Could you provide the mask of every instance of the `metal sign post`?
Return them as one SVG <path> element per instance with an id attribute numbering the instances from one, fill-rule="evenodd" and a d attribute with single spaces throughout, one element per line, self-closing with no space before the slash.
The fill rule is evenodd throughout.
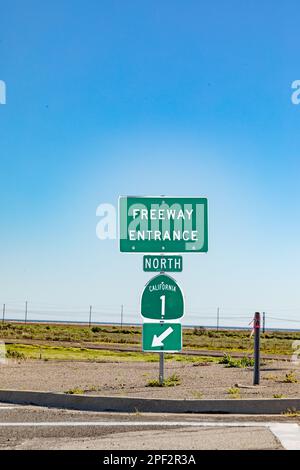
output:
<path id="1" fill-rule="evenodd" d="M 256 311 L 254 319 L 254 377 L 253 384 L 255 385 L 259 385 L 260 383 L 260 313 Z"/>
<path id="2" fill-rule="evenodd" d="M 162 386 L 163 386 L 164 382 L 164 352 L 161 352 L 159 355 L 159 385 Z"/>

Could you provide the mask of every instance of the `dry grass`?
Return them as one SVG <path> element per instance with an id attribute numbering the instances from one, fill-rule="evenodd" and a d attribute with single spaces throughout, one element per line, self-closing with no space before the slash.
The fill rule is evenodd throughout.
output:
<path id="1" fill-rule="evenodd" d="M 21 344 L 13 344 L 5 346 L 7 350 L 6 357 L 9 359 L 21 360 L 32 359 L 46 361 L 52 360 L 65 361 L 83 361 L 106 362 L 130 362 L 134 361 L 141 362 L 158 362 L 159 358 L 158 353 L 145 353 L 141 351 L 131 352 L 127 352 L 98 349 L 94 349 L 75 347 L 51 346 L 45 345 L 45 346 Z M 211 362 L 218 362 L 218 358 L 201 357 L 195 356 L 176 354 L 165 354 L 165 358 L 166 362 L 173 361 L 197 364 Z"/>
<path id="2" fill-rule="evenodd" d="M 43 340 L 49 342 L 56 342 L 60 341 L 71 342 L 111 344 L 116 344 L 141 345 L 141 327 L 123 327 L 123 329 L 117 326 L 103 325 L 90 327 L 79 325 L 35 324 L 4 323 L 0 325 L 0 338 L 4 339 L 21 339 Z M 207 330 L 203 328 L 183 329 L 183 343 L 185 348 L 231 352 L 236 351 L 238 352 L 251 353 L 253 349 L 253 339 L 250 339 L 249 331 L 233 330 Z M 261 345 L 261 353 L 286 354 L 292 354 L 292 342 L 300 339 L 300 332 L 269 332 L 262 336 Z"/>

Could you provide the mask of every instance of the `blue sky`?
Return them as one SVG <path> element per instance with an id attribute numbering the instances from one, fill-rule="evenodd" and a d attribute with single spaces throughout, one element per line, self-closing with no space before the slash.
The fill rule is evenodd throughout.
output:
<path id="1" fill-rule="evenodd" d="M 22 311 L 25 299 L 31 304 L 32 315 L 64 311 L 67 318 L 80 319 L 90 304 L 94 305 L 96 320 L 118 319 L 120 304 L 124 304 L 125 320 L 139 321 L 139 295 L 149 275 L 142 272 L 142 255 L 120 255 L 116 241 L 101 241 L 96 238 L 96 207 L 103 202 L 116 204 L 119 194 L 155 194 L 205 196 L 209 198 L 210 248 L 207 255 L 187 255 L 184 259 L 184 272 L 177 277 L 186 295 L 186 323 L 210 324 L 219 305 L 224 324 L 246 325 L 255 310 L 266 311 L 269 317 L 300 320 L 299 267 L 300 263 L 299 176 L 299 145 L 300 107 L 291 104 L 291 83 L 300 77 L 296 48 L 299 38 L 298 4 L 290 0 L 280 5 L 270 0 L 243 2 L 236 0 L 220 1 L 176 1 L 53 0 L 48 2 L 12 0 L 0 8 L 0 77 L 7 85 L 7 105 L 0 105 L 1 171 L 0 198 L 1 224 L 0 241 L 0 303 L 6 302 L 9 310 Z M 269 318 L 269 326 L 298 326 Z"/>

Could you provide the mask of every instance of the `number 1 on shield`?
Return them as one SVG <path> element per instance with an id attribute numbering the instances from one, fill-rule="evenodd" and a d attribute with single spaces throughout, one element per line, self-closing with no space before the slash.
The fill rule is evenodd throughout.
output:
<path id="1" fill-rule="evenodd" d="M 161 313 L 162 319 L 164 318 L 165 314 L 165 295 L 163 295 L 160 297 L 161 301 Z"/>

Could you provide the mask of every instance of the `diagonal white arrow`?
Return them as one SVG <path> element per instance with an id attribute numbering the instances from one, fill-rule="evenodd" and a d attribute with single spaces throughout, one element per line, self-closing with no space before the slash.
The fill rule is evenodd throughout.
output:
<path id="1" fill-rule="evenodd" d="M 152 343 L 152 347 L 156 347 L 163 346 L 163 341 L 174 331 L 172 327 L 168 327 L 160 336 L 154 335 Z"/>

